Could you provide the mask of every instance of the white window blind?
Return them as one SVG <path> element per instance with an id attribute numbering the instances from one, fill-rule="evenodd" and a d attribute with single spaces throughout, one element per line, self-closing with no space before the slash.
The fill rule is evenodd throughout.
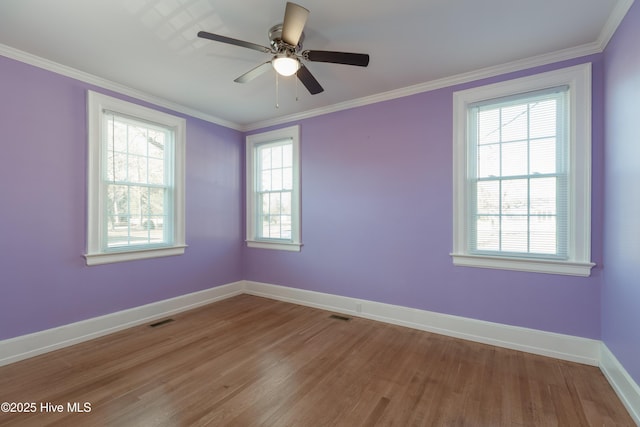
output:
<path id="1" fill-rule="evenodd" d="M 453 246 L 451 254 L 454 265 L 461 266 L 581 276 L 589 276 L 594 263 L 590 261 L 591 228 L 591 65 L 587 63 L 458 91 L 453 93 Z"/>
<path id="2" fill-rule="evenodd" d="M 475 254 L 526 255 L 547 258 L 567 259 L 568 217 L 568 149 L 567 109 L 568 87 L 562 86 L 551 89 L 477 103 L 469 105 L 468 131 L 469 187 L 468 195 L 471 214 L 469 218 L 469 253 Z"/>

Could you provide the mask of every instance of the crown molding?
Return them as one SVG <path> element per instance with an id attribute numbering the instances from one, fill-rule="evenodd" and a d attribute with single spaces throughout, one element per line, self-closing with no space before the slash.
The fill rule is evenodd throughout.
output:
<path id="1" fill-rule="evenodd" d="M 597 40 L 591 43 L 485 68 L 384 92 L 377 94 L 276 118 L 243 125 L 210 115 L 202 112 L 91 74 L 0 44 L 0 55 L 13 59 L 125 95 L 196 118 L 239 131 L 246 132 L 303 120 L 318 116 L 386 101 L 488 78 L 594 54 L 602 53 L 635 0 L 619 0 L 610 15 Z"/>
<path id="2" fill-rule="evenodd" d="M 601 32 L 597 42 L 601 51 L 604 51 L 619 26 L 634 2 L 634 0 L 618 0 L 614 8 Z"/>
<path id="3" fill-rule="evenodd" d="M 395 99 L 480 80 L 510 73 L 595 54 L 602 52 L 599 41 L 562 50 L 485 68 L 422 83 L 361 98 L 324 107 L 269 120 L 257 122 L 244 126 L 241 130 L 246 132 L 310 118 L 326 114 Z"/>
<path id="4" fill-rule="evenodd" d="M 430 81 L 357 99 L 274 119 L 257 122 L 243 126 L 241 130 L 246 132 L 310 118 L 317 116 L 408 96 L 501 75 L 595 54 L 602 53 L 635 0 L 619 0 L 610 15 L 597 40 L 591 43 L 586 44 L 507 63 L 480 69 L 469 72 Z"/>
<path id="5" fill-rule="evenodd" d="M 236 130 L 242 130 L 239 124 L 222 119 L 185 106 L 109 80 L 29 53 L 19 50 L 0 43 L 0 55 L 12 59 L 71 78 L 108 90 L 165 108 L 180 113 L 212 123 Z"/>

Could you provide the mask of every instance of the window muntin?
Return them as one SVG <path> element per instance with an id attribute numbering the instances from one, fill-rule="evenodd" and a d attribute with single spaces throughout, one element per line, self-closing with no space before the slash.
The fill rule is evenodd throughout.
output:
<path id="1" fill-rule="evenodd" d="M 181 118 L 88 90 L 87 103 L 88 133 L 88 169 L 87 252 L 85 256 L 87 265 L 91 265 L 183 254 L 185 249 L 184 198 L 184 174 L 186 131 L 186 121 Z"/>

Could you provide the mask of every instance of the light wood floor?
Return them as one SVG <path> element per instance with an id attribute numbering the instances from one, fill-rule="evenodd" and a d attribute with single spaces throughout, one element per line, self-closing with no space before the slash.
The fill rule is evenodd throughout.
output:
<path id="1" fill-rule="evenodd" d="M 347 321 L 331 318 L 328 312 L 246 295 L 242 295 L 172 317 L 175 321 L 156 327 L 145 325 L 0 368 L 0 402 L 37 403 L 36 413 L 0 414 L 0 426 L 198 426 L 202 425 L 331 426 L 389 425 L 400 426 L 631 426 L 635 425 L 598 368 L 576 364 L 357 318 Z M 64 413 L 43 413 L 40 404 L 63 404 Z M 90 412 L 68 413 L 68 403 L 90 404 Z"/>

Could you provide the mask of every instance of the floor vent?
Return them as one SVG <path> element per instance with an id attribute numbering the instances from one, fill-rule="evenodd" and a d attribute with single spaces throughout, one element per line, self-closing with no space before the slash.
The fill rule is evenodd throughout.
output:
<path id="1" fill-rule="evenodd" d="M 158 327 L 174 321 L 174 319 L 168 318 L 170 319 L 165 319 L 149 325 L 151 327 Z"/>
<path id="2" fill-rule="evenodd" d="M 343 321 L 348 321 L 352 319 L 349 317 L 342 316 L 340 315 L 336 315 L 334 314 L 329 316 L 330 318 Z"/>

